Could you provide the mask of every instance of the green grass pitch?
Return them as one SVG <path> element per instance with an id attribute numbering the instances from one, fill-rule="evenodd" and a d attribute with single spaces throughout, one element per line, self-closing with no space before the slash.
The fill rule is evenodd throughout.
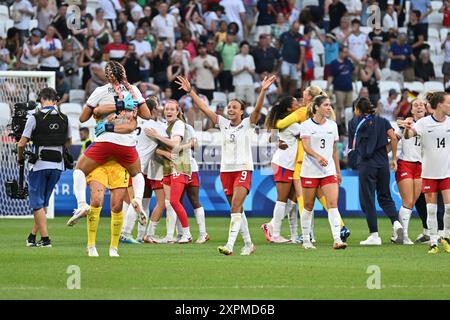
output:
<path id="1" fill-rule="evenodd" d="M 388 243 L 393 229 L 387 219 L 379 219 L 380 233 L 384 243 L 382 247 L 360 247 L 359 242 L 367 237 L 367 226 L 365 220 L 360 218 L 345 219 L 352 232 L 347 250 L 337 251 L 332 250 L 331 233 L 327 219 L 317 217 L 315 225 L 317 251 L 306 251 L 293 244 L 276 245 L 267 243 L 259 226 L 268 219 L 248 218 L 251 234 L 258 251 L 253 255 L 244 257 L 238 255 L 224 256 L 218 254 L 216 247 L 225 243 L 227 237 L 229 218 L 207 218 L 207 227 L 212 240 L 204 245 L 147 245 L 119 245 L 120 258 L 108 257 L 109 235 L 109 218 L 101 219 L 97 243 L 100 258 L 88 258 L 85 251 L 86 241 L 86 228 L 84 220 L 73 228 L 65 227 L 66 218 L 58 218 L 49 221 L 49 229 L 54 248 L 26 248 L 25 243 L 32 221 L 0 219 L 0 253 L 0 296 L 4 299 L 233 299 L 450 299 L 450 253 L 441 252 L 437 255 L 427 254 L 428 245 L 401 246 Z M 72 290 L 67 289 L 67 268 L 71 265 L 80 266 L 81 288 Z M 370 265 L 379 266 L 381 274 L 381 289 L 367 289 L 367 279 L 372 276 L 366 272 Z M 414 239 L 421 229 L 419 219 L 411 219 L 410 237 Z M 196 220 L 190 219 L 193 235 L 197 236 Z M 243 240 L 239 236 L 234 252 L 239 253 Z M 163 221 L 157 229 L 161 235 L 165 230 Z M 283 232 L 287 237 L 287 225 L 284 221 Z"/>

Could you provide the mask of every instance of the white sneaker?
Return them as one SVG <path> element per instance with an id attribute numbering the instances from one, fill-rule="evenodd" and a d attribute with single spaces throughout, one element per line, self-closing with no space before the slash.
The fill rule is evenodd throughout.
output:
<path id="1" fill-rule="evenodd" d="M 210 238 L 208 234 L 203 234 L 205 235 L 200 235 L 198 239 L 196 240 L 196 244 L 203 244 L 210 240 Z"/>
<path id="2" fill-rule="evenodd" d="M 176 242 L 179 244 L 185 244 L 190 243 L 192 242 L 192 238 L 191 234 L 187 234 L 185 235 L 183 234 L 181 238 Z"/>
<path id="3" fill-rule="evenodd" d="M 87 204 L 85 204 L 74 210 L 73 215 L 68 221 L 67 224 L 67 226 L 73 226 L 83 217 L 87 215 L 90 211 L 90 206 Z"/>
<path id="4" fill-rule="evenodd" d="M 414 242 L 406 236 L 405 238 L 404 236 L 403 243 L 405 245 L 414 245 Z"/>
<path id="5" fill-rule="evenodd" d="M 304 242 L 302 245 L 302 246 L 305 250 L 316 249 L 316 247 L 310 242 Z"/>
<path id="6" fill-rule="evenodd" d="M 272 236 L 271 241 L 273 243 L 288 243 L 292 240 L 287 239 L 282 236 L 275 236 L 277 237 Z"/>
<path id="7" fill-rule="evenodd" d="M 391 239 L 392 242 L 399 244 L 403 244 L 404 235 L 403 231 L 403 227 L 400 223 L 399 221 L 395 221 L 393 225 L 393 235 Z"/>
<path id="8" fill-rule="evenodd" d="M 256 247 L 252 244 L 249 246 L 244 246 L 241 250 L 241 251 L 240 255 L 245 256 L 246 256 L 250 255 L 256 251 Z"/>
<path id="9" fill-rule="evenodd" d="M 119 257 L 118 250 L 117 248 L 110 248 L 109 251 L 109 256 L 112 257 Z"/>
<path id="10" fill-rule="evenodd" d="M 161 244 L 172 244 L 176 242 L 176 240 L 172 237 L 166 236 L 163 238 L 159 239 L 155 239 L 156 241 L 156 243 Z"/>
<path id="11" fill-rule="evenodd" d="M 88 252 L 88 256 L 91 257 L 98 257 L 99 255 L 97 251 L 95 246 L 91 246 L 93 247 L 89 247 L 87 248 Z"/>
<path id="12" fill-rule="evenodd" d="M 143 209 L 141 200 L 134 198 L 131 202 L 131 204 L 133 207 L 138 216 L 138 221 L 142 226 L 146 226 L 147 224 L 148 218 L 146 213 Z"/>
<path id="13" fill-rule="evenodd" d="M 373 235 L 369 235 L 369 237 L 365 240 L 360 242 L 360 245 L 372 246 L 375 245 L 381 245 L 382 243 L 381 237 Z"/>

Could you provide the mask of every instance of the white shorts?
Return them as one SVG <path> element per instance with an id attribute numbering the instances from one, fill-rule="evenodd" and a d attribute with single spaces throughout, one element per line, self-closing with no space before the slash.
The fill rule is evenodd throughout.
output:
<path id="1" fill-rule="evenodd" d="M 285 62 L 287 61 L 282 61 L 281 69 L 281 73 L 283 77 L 287 77 L 287 76 L 292 80 L 299 80 L 301 75 L 301 72 L 297 70 L 297 64 L 293 63 Z"/>

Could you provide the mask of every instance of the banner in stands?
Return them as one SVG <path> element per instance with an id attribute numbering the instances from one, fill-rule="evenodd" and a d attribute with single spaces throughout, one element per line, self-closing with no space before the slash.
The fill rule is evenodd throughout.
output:
<path id="1" fill-rule="evenodd" d="M 253 171 L 252 180 L 252 189 L 244 204 L 244 208 L 247 216 L 272 216 L 273 209 L 276 196 L 276 190 L 271 169 L 262 169 Z M 200 200 L 208 216 L 221 216 L 229 214 L 229 206 L 223 192 L 218 170 L 209 171 L 199 171 L 201 181 L 200 196 Z M 339 207 L 340 211 L 343 216 L 364 216 L 361 210 L 359 202 L 358 183 L 357 171 L 346 170 L 342 170 L 342 183 L 340 187 Z M 76 202 L 73 192 L 73 188 L 72 171 L 68 170 L 63 173 L 59 182 L 55 188 L 55 216 L 67 215 L 71 215 L 76 206 Z M 400 208 L 401 202 L 393 173 L 391 173 L 391 193 L 397 208 Z M 110 198 L 108 190 L 105 195 L 102 215 L 109 215 L 109 204 Z M 183 201 L 189 215 L 193 216 L 193 210 L 186 196 Z M 323 208 L 317 200 L 315 206 L 315 211 L 322 215 Z M 151 203 L 152 208 L 154 205 L 154 197 Z M 382 212 L 377 202 L 377 209 Z"/>

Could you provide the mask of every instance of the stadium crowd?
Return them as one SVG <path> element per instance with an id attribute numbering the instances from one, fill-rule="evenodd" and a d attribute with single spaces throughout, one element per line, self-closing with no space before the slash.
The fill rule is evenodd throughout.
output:
<path id="1" fill-rule="evenodd" d="M 212 124 L 194 108 L 188 96 L 183 94 L 174 80 L 181 74 L 194 83 L 202 98 L 215 105 L 218 113 L 222 113 L 228 99 L 234 97 L 243 99 L 253 106 L 263 78 L 272 72 L 279 78 L 268 92 L 265 107 L 269 107 L 282 93 L 301 97 L 303 90 L 315 80 L 327 80 L 320 85 L 329 92 L 333 89 L 334 104 L 340 132 L 346 134 L 345 109 L 351 107 L 357 95 L 368 96 L 374 105 L 379 105 L 379 112 L 389 120 L 405 116 L 411 108 L 406 89 L 401 94 L 397 88 L 385 93 L 380 82 L 396 81 L 402 90 L 405 83 L 442 80 L 444 90 L 450 77 L 450 38 L 445 31 L 450 25 L 450 1 L 350 0 L 274 1 L 267 0 L 177 1 L 122 1 L 116 0 L 80 1 L 81 19 L 79 28 L 68 28 L 67 19 L 70 2 L 46 0 L 2 1 L 9 6 L 9 16 L 5 21 L 14 21 L 0 41 L 0 70 L 40 70 L 57 72 L 59 104 L 69 102 L 70 89 L 83 89 L 87 98 L 98 87 L 105 83 L 104 64 L 111 60 L 119 61 L 125 67 L 130 83 L 137 84 L 144 95 L 158 94 L 162 101 L 172 98 L 179 100 L 190 124 L 194 125 L 194 120 L 202 120 L 202 130 L 212 129 Z M 380 20 L 369 26 L 368 7 L 375 4 L 381 10 Z M 430 28 L 428 18 L 440 15 L 440 25 L 432 25 L 444 31 L 436 36 L 437 28 Z M 408 89 L 413 96 L 419 93 L 416 86 Z M 218 99 L 214 92 L 226 93 L 225 98 Z M 263 124 L 267 109 L 259 123 Z"/>

